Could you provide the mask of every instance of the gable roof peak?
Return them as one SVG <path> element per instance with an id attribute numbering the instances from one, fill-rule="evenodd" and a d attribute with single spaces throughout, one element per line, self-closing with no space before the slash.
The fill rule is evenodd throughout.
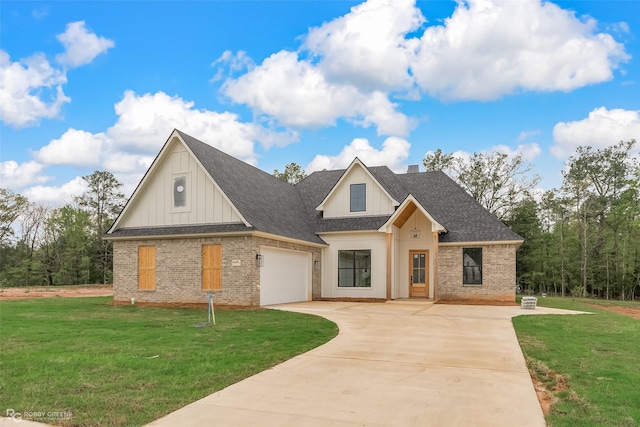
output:
<path id="1" fill-rule="evenodd" d="M 332 195 L 349 174 L 356 166 L 360 166 L 365 172 L 380 188 L 392 202 L 396 206 L 400 204 L 389 190 L 379 178 L 372 171 L 372 169 L 386 169 L 389 173 L 394 174 L 386 166 L 382 166 L 371 168 L 368 167 L 356 156 L 349 166 L 344 170 L 340 170 L 341 174 L 340 177 L 321 202 L 316 208 L 317 211 L 322 211 L 326 202 Z"/>

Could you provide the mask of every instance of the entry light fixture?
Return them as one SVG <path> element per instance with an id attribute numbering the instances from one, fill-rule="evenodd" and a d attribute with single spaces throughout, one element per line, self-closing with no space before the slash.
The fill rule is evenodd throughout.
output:
<path id="1" fill-rule="evenodd" d="M 256 253 L 256 266 L 259 267 L 263 267 L 264 265 L 264 259 L 263 255 L 258 253 L 257 255 Z"/>
<path id="2" fill-rule="evenodd" d="M 314 269 L 319 270 L 321 265 L 321 264 L 320 260 L 315 260 L 314 263 Z"/>
<path id="3" fill-rule="evenodd" d="M 417 229 L 417 214 L 414 214 L 414 228 L 410 230 L 410 236 L 412 239 L 416 239 L 420 238 L 420 234 L 421 230 L 419 229 Z"/>

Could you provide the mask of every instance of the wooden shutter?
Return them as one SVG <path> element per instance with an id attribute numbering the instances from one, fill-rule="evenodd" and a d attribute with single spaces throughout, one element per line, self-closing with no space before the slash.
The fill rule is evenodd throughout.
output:
<path id="1" fill-rule="evenodd" d="M 156 263 L 155 246 L 139 246 L 138 255 L 138 270 L 139 290 L 155 290 L 155 265 Z"/>
<path id="2" fill-rule="evenodd" d="M 202 245 L 202 290 L 221 290 L 221 281 L 222 249 L 221 245 Z"/>

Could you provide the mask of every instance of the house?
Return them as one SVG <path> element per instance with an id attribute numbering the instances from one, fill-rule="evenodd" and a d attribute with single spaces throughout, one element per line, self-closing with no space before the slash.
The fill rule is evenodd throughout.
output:
<path id="1" fill-rule="evenodd" d="M 442 172 L 419 172 L 417 166 L 410 167 L 408 173 L 398 175 L 385 166 L 369 167 L 356 158 L 347 169 L 315 172 L 296 185 L 289 184 L 175 129 L 105 237 L 114 243 L 114 300 L 165 303 L 206 303 L 208 291 L 213 290 L 215 304 L 254 306 L 323 299 L 387 300 L 405 298 L 424 298 L 439 300 L 469 299 L 515 301 L 516 250 L 523 241 Z"/>

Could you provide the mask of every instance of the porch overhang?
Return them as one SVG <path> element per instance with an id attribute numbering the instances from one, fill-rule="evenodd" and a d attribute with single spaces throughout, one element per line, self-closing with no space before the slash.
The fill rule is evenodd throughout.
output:
<path id="1" fill-rule="evenodd" d="M 379 232 L 388 233 L 393 233 L 393 226 L 401 228 L 412 215 L 418 210 L 423 215 L 431 222 L 432 226 L 431 232 L 439 233 L 443 233 L 447 232 L 446 228 L 435 220 L 423 206 L 410 194 L 405 199 L 396 210 L 382 226 L 378 230 Z"/>

